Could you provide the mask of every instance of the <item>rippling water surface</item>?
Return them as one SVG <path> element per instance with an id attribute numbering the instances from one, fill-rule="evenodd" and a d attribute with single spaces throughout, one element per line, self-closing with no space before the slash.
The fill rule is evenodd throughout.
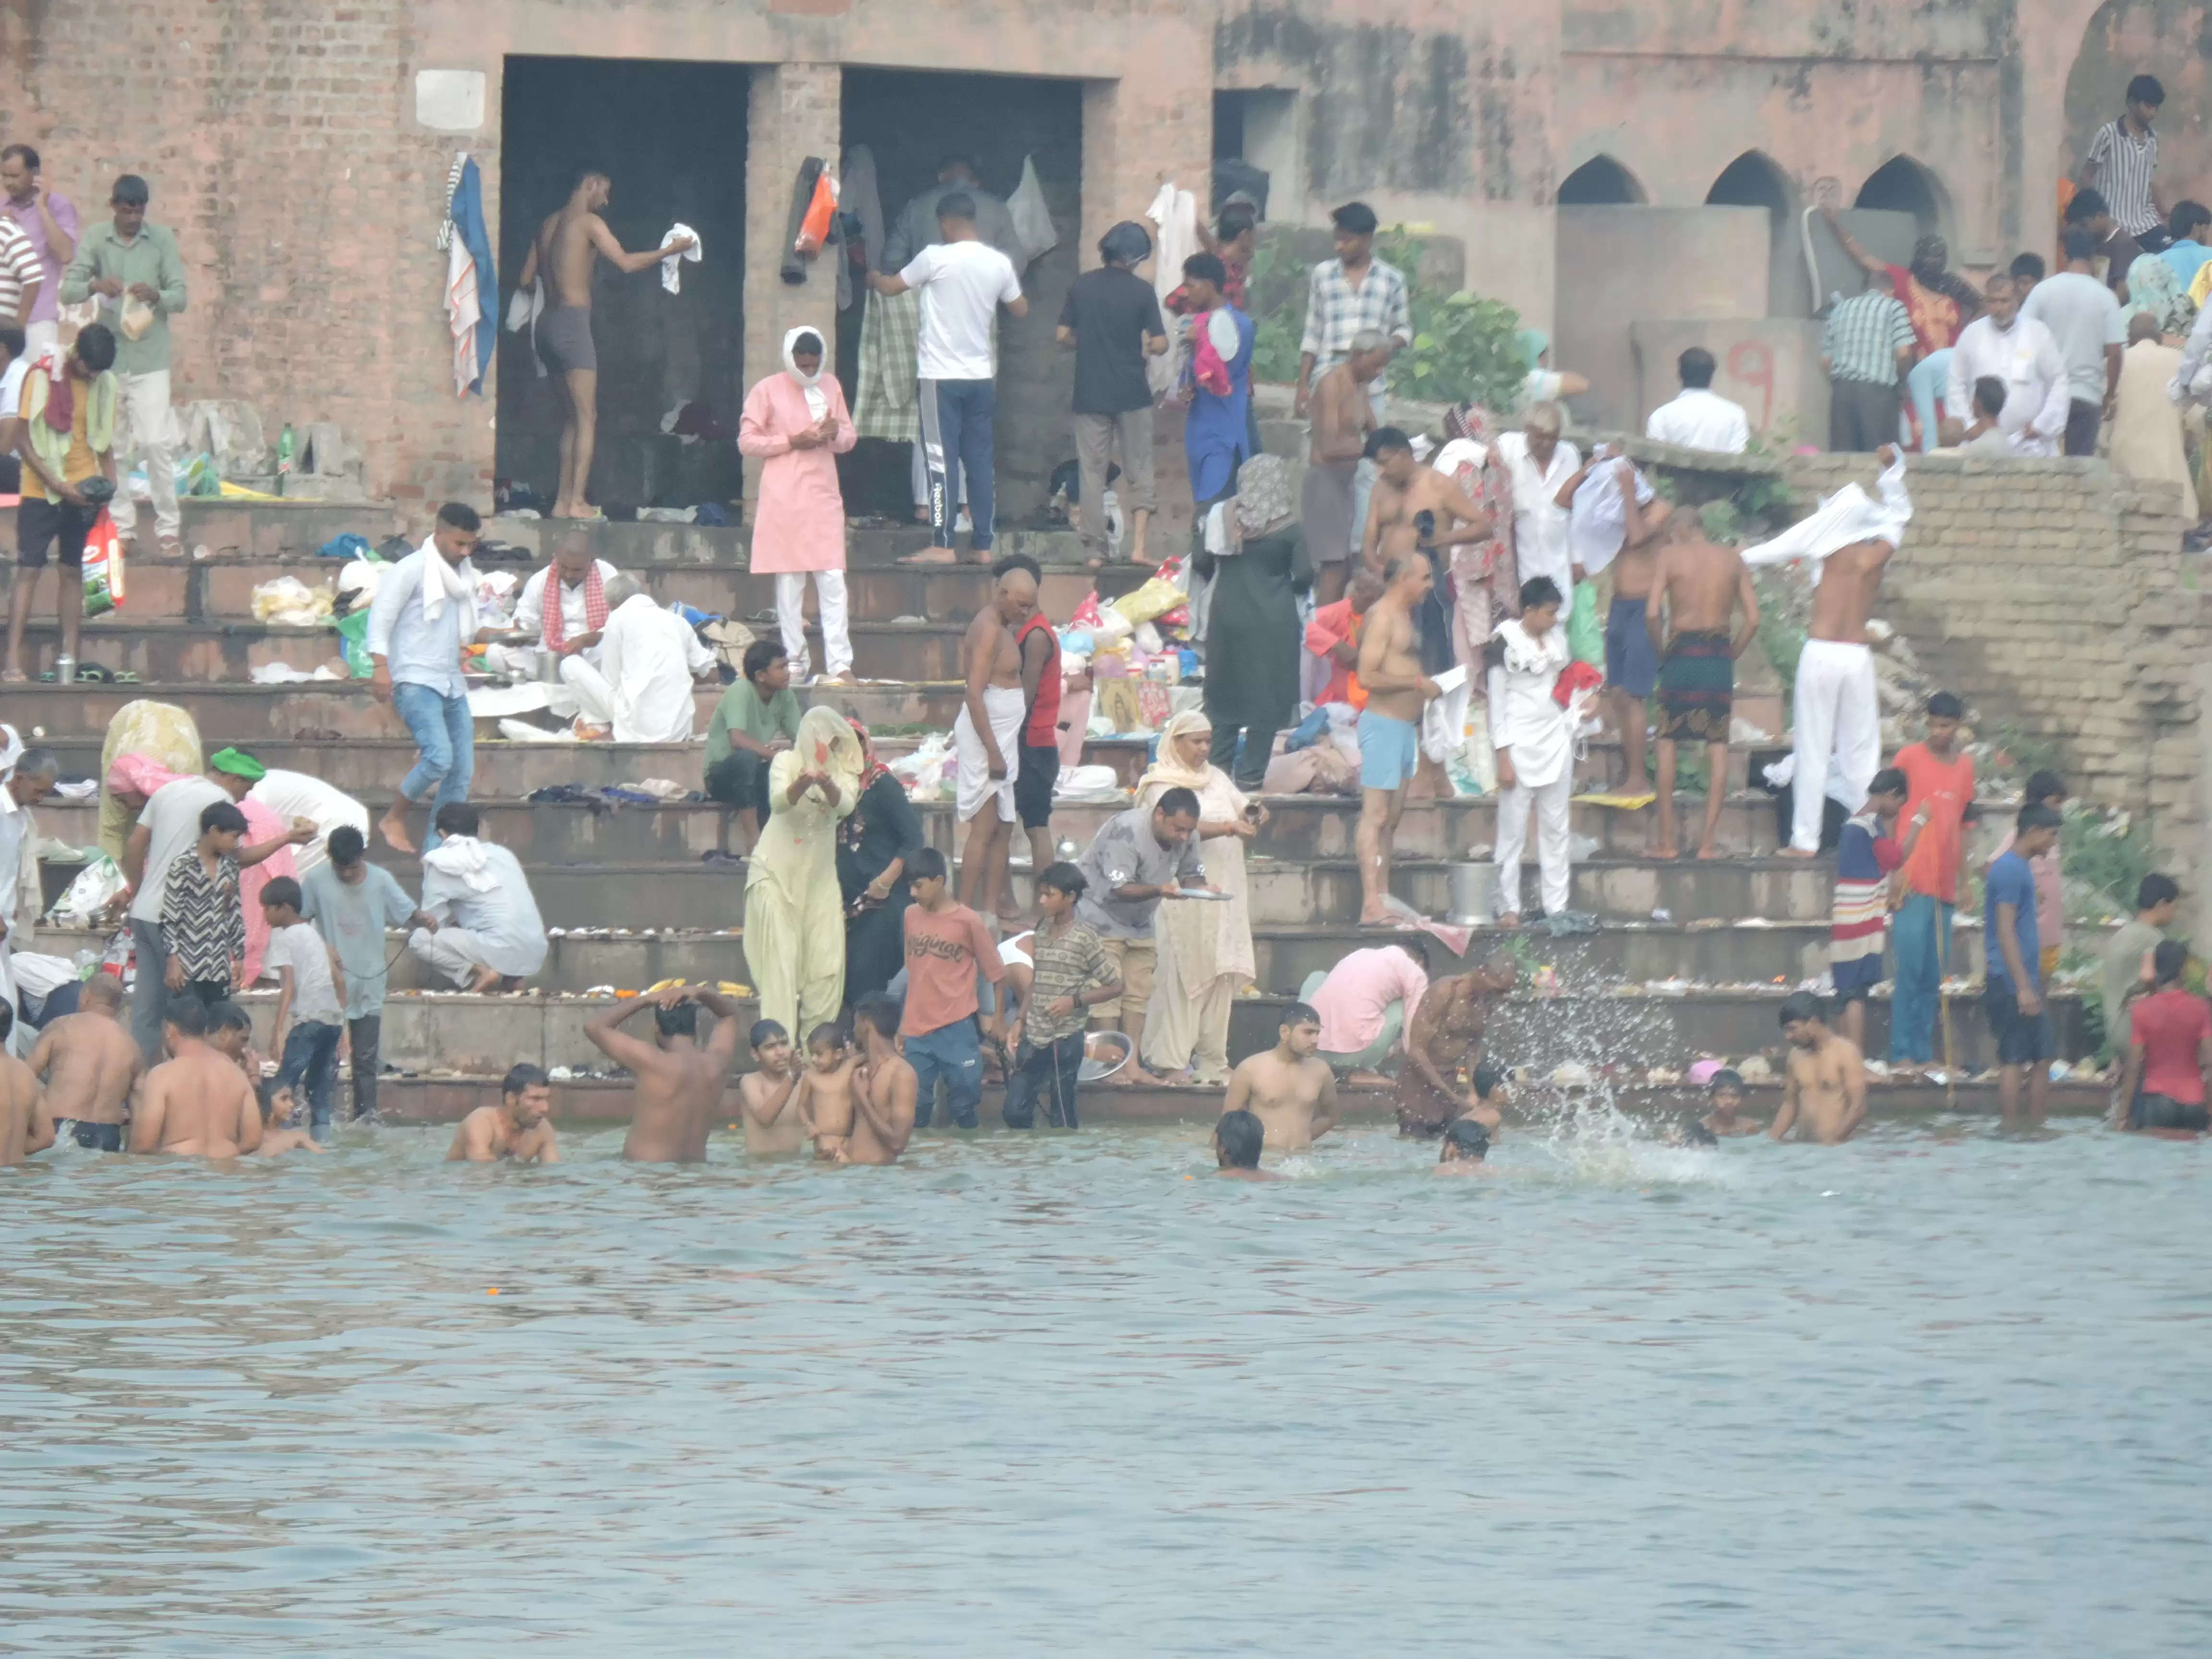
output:
<path id="1" fill-rule="evenodd" d="M 888 1171 L 747 1164 L 725 1138 L 703 1170 L 626 1167 L 616 1132 L 576 1133 L 556 1170 L 445 1168 L 446 1131 L 359 1133 L 327 1157 L 213 1170 L 73 1154 L 0 1175 L 0 1650 L 102 1654 L 1030 1654 L 2100 1655 L 2212 1650 L 2208 1148 L 2122 1139 L 2075 1123 L 2035 1140 L 1925 1121 L 1886 1127 L 1839 1152 L 1754 1143 L 1681 1152 L 1598 1133 L 1502 1143 L 1491 1181 L 1434 1178 L 1427 1151 L 1365 1128 L 1328 1139 L 1273 1185 L 1218 1181 L 1197 1127 L 921 1142 Z"/>

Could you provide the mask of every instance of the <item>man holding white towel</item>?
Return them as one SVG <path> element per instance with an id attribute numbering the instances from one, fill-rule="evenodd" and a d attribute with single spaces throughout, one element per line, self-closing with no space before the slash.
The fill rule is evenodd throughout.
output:
<path id="1" fill-rule="evenodd" d="M 380 582 L 370 611 L 366 644 L 374 665 L 371 687 L 379 700 L 393 706 L 418 745 L 419 757 L 377 827 L 388 844 L 403 854 L 416 851 L 405 825 L 408 809 L 435 793 L 434 810 L 466 799 L 473 778 L 473 732 L 462 656 L 477 635 L 476 574 L 470 559 L 482 526 L 478 514 L 465 503 L 450 502 L 441 507 L 432 537 L 392 568 Z M 434 827 L 425 845 L 437 846 Z"/>
<path id="2" fill-rule="evenodd" d="M 1825 794 L 1832 794 L 1852 810 L 1863 801 L 1881 760 L 1879 706 L 1866 625 L 1887 565 L 1898 549 L 1912 508 L 1904 486 L 1905 460 L 1894 445 L 1879 450 L 1878 501 L 1853 482 L 1823 501 L 1813 514 L 1779 537 L 1743 553 L 1744 565 L 1753 568 L 1808 558 L 1820 564 L 1805 645 L 1797 668 L 1793 709 L 1796 754 L 1793 832 L 1784 856 L 1810 859 L 1819 853 Z"/>

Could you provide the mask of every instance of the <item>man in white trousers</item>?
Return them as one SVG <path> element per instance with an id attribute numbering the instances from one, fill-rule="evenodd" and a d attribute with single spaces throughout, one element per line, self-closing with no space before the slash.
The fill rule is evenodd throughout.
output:
<path id="1" fill-rule="evenodd" d="M 1522 865 L 1532 808 L 1537 817 L 1537 846 L 1544 910 L 1548 916 L 1568 909 L 1571 897 L 1570 804 L 1573 781 L 1573 738 L 1580 698 L 1564 708 L 1553 693 L 1571 658 L 1559 586 L 1548 576 L 1534 576 L 1520 590 L 1522 616 L 1499 623 L 1486 648 L 1489 705 L 1499 787 L 1495 856 L 1498 873 L 1497 911 L 1500 926 L 1518 926 L 1522 903 Z"/>
<path id="2" fill-rule="evenodd" d="M 1743 562 L 1755 568 L 1809 557 L 1820 564 L 1806 642 L 1797 669 L 1793 711 L 1796 755 L 1793 830 L 1784 856 L 1812 859 L 1820 850 L 1824 797 L 1831 793 L 1847 804 L 1863 802 L 1881 759 L 1878 700 L 1866 625 L 1887 563 L 1899 545 L 1912 508 L 1904 486 L 1905 459 L 1893 444 L 1879 450 L 1878 500 L 1854 482 L 1825 500 L 1812 515 L 1774 539 L 1745 551 Z"/>
<path id="3" fill-rule="evenodd" d="M 578 696 L 580 722 L 609 731 L 617 743 L 678 743 L 690 741 L 695 732 L 695 687 L 702 676 L 712 676 L 717 660 L 684 618 L 656 605 L 628 574 L 619 574 L 605 586 L 608 611 L 597 664 L 580 653 L 562 659 L 561 678 Z"/>

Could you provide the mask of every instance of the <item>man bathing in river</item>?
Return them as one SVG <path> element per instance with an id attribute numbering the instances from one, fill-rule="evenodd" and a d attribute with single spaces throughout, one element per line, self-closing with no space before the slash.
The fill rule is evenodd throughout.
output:
<path id="1" fill-rule="evenodd" d="M 1432 1173 L 1455 1176 L 1488 1176 L 1495 1172 L 1486 1161 L 1490 1142 L 1489 1130 L 1472 1115 L 1453 1122 L 1443 1134 L 1439 1160 Z"/>
<path id="2" fill-rule="evenodd" d="M 625 1158 L 641 1162 L 702 1162 L 713 1118 L 720 1111 L 740 1030 L 736 1021 L 737 1005 L 706 986 L 685 985 L 620 1002 L 593 1018 L 586 1027 L 586 1036 L 635 1078 L 633 1121 L 623 1149 Z M 656 1036 L 652 1044 L 617 1029 L 646 1006 L 653 1009 Z M 697 1039 L 698 1009 L 703 1006 L 716 1019 L 714 1032 L 703 1047 Z"/>
<path id="3" fill-rule="evenodd" d="M 1800 1139 L 1824 1145 L 1838 1145 L 1850 1138 L 1866 1113 L 1864 1067 L 1861 1053 L 1850 1041 L 1827 1028 L 1817 998 L 1802 991 L 1787 998 L 1780 1009 L 1779 1021 L 1790 1045 L 1784 1101 L 1769 1132 L 1770 1139 L 1782 1140 L 1795 1126 Z"/>
<path id="4" fill-rule="evenodd" d="M 1745 1103 L 1745 1085 L 1741 1074 L 1732 1069 L 1723 1069 L 1715 1073 L 1708 1084 L 1710 1111 L 1697 1122 L 1715 1138 L 1755 1135 L 1766 1126 L 1741 1115 Z"/>
<path id="5" fill-rule="evenodd" d="M 1283 1017 L 1275 1048 L 1245 1059 L 1232 1072 L 1224 1098 L 1223 1119 L 1247 1112 L 1262 1124 L 1266 1146 L 1279 1151 L 1301 1151 L 1337 1126 L 1340 1120 L 1335 1076 L 1328 1064 L 1317 1057 L 1321 1024 L 1317 1012 L 1303 1003 L 1293 1003 Z"/>
<path id="6" fill-rule="evenodd" d="M 757 1021 L 747 1037 L 757 1068 L 738 1080 L 740 1115 L 747 1154 L 759 1156 L 793 1153 L 807 1146 L 807 1135 L 797 1105 L 802 1073 L 787 1031 L 776 1020 Z"/>
<path id="7" fill-rule="evenodd" d="M 1463 1094 L 1456 1086 L 1455 1077 L 1463 1066 L 1472 1070 L 1481 1061 L 1488 1002 L 1510 990 L 1517 979 L 1517 966 L 1512 957 L 1500 951 L 1480 969 L 1434 981 L 1419 1004 L 1407 1036 L 1407 1062 L 1399 1074 L 1397 1115 L 1401 1135 L 1419 1138 L 1433 1137 L 1462 1117 L 1474 1117 L 1491 1131 L 1499 1127 L 1499 1113 L 1477 1092 Z"/>
<path id="8" fill-rule="evenodd" d="M 209 1044 L 210 1012 L 197 998 L 178 997 L 169 1001 L 163 1019 L 164 1038 L 172 1058 L 148 1073 L 131 1126 L 130 1147 L 133 1152 L 162 1152 L 228 1158 L 255 1151 L 260 1143 L 263 1120 L 255 1090 L 238 1066 Z"/>
<path id="9" fill-rule="evenodd" d="M 124 993 L 118 979 L 100 973 L 84 983 L 77 1012 L 60 1018 L 42 1030 L 28 1057 L 30 1068 L 46 1085 L 45 1110 L 31 1150 L 40 1150 L 60 1139 L 72 1139 L 84 1149 L 120 1153 L 126 1146 L 128 1108 L 132 1091 L 146 1070 L 143 1053 L 121 1021 Z"/>
<path id="10" fill-rule="evenodd" d="M 551 1164 L 559 1161 L 556 1132 L 550 1121 L 550 1093 L 549 1076 L 538 1066 L 525 1063 L 514 1066 L 502 1080 L 501 1104 L 475 1109 L 459 1126 L 446 1161 L 490 1162 L 503 1159 Z"/>
<path id="11" fill-rule="evenodd" d="M 1267 1136 L 1261 1120 L 1248 1109 L 1225 1110 L 1217 1123 L 1212 1138 L 1218 1174 L 1223 1177 L 1249 1181 L 1274 1181 L 1280 1176 L 1261 1170 L 1258 1164 Z"/>
<path id="12" fill-rule="evenodd" d="M 27 1066 L 0 1050 L 0 1167 L 21 1164 L 28 1154 L 52 1143 L 52 1120 L 42 1099 L 37 1078 Z M 14 1025 L 13 1006 L 0 1000 L 0 1043 L 4 1043 Z"/>
<path id="13" fill-rule="evenodd" d="M 900 1003 L 879 993 L 863 1000 L 855 1009 L 855 1030 L 861 1041 L 864 1064 L 856 1076 L 852 1097 L 855 1117 L 840 1161 L 857 1164 L 887 1164 L 896 1162 L 905 1149 L 914 1129 L 919 1087 L 916 1072 L 898 1052 L 896 1042 L 901 1015 Z"/>

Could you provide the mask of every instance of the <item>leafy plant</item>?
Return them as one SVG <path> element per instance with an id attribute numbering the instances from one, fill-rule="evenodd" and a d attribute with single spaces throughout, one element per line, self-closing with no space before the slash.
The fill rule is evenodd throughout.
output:
<path id="1" fill-rule="evenodd" d="M 1761 608 L 1758 640 L 1785 688 L 1794 688 L 1797 665 L 1808 636 L 1806 627 L 1798 618 L 1802 600 L 1783 585 L 1789 580 L 1784 575 L 1754 573 L 1754 584 Z"/>

